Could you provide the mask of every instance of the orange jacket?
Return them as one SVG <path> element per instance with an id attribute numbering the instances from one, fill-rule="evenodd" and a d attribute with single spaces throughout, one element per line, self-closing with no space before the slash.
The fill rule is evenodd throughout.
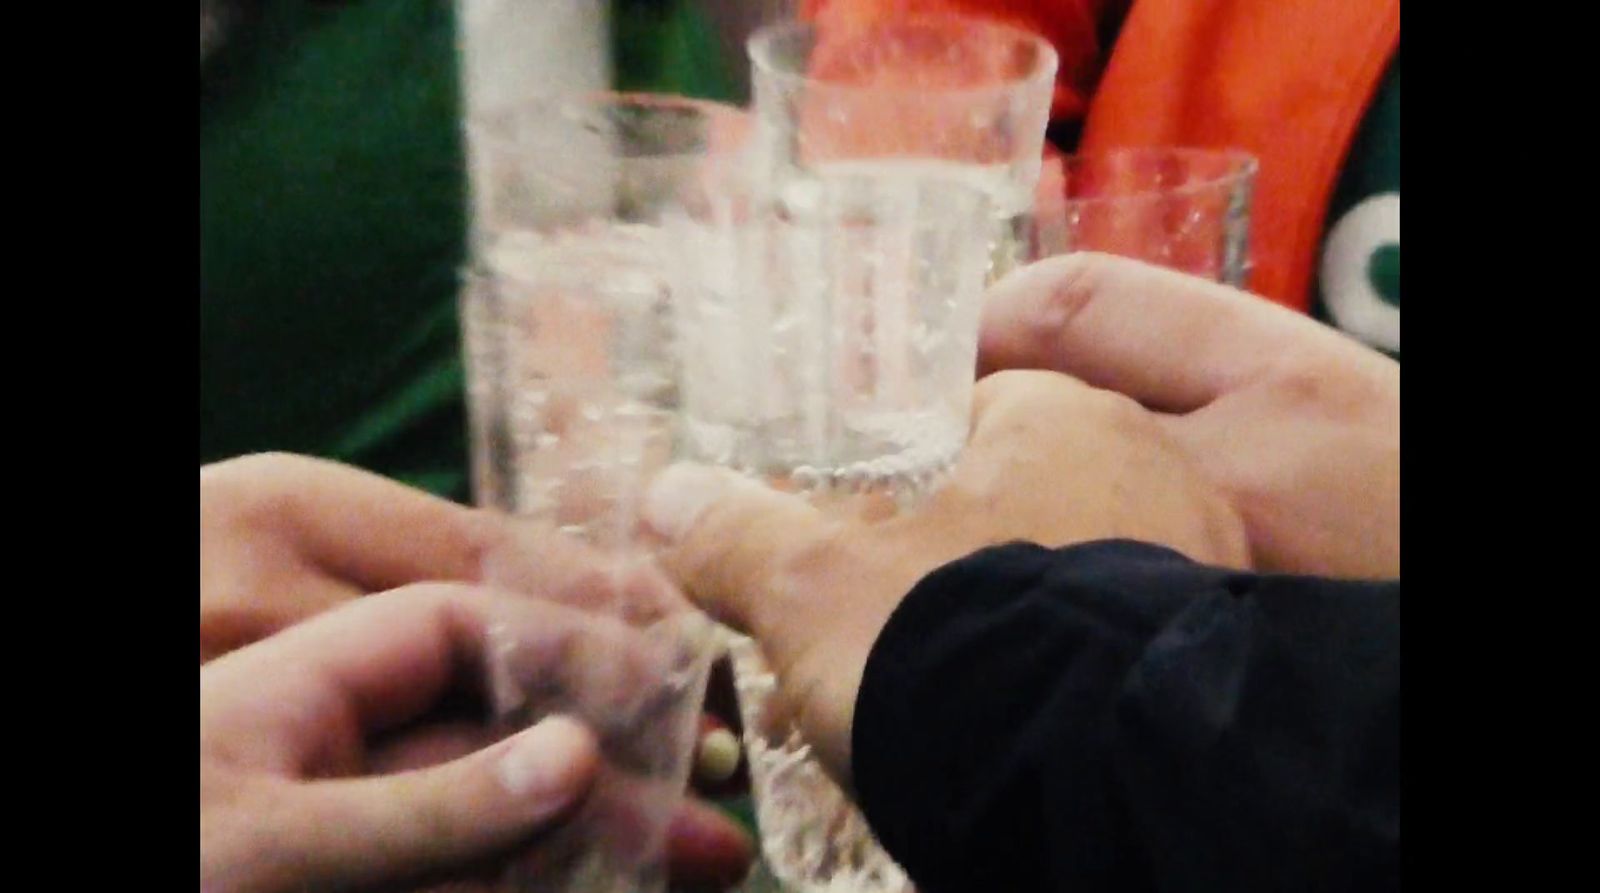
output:
<path id="1" fill-rule="evenodd" d="M 1085 119 L 1080 152 L 1123 146 L 1172 145 L 1247 149 L 1261 162 L 1252 211 L 1252 290 L 1299 310 L 1306 311 L 1328 205 L 1351 141 L 1399 43 L 1399 0 L 982 0 L 980 0 L 802 0 L 802 15 L 824 19 L 864 20 L 882 16 L 947 12 L 980 15 L 1032 30 L 1052 42 L 1062 57 L 1052 112 L 1057 120 Z M 1099 36 L 1123 17 L 1109 59 Z"/>

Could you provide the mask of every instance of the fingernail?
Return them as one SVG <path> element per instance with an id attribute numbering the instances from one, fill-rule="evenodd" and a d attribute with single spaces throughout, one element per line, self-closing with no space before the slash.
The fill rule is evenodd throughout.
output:
<path id="1" fill-rule="evenodd" d="M 731 482 L 728 474 L 718 469 L 690 464 L 679 464 L 670 467 L 659 475 L 647 491 L 642 508 L 642 519 L 654 532 L 672 542 L 680 540 L 688 533 L 705 509 L 725 492 Z"/>
<path id="2" fill-rule="evenodd" d="M 499 778 L 506 791 L 518 799 L 537 805 L 534 809 L 540 817 L 558 812 L 570 804 L 588 787 L 598 760 L 595 740 L 591 732 L 577 721 L 564 716 L 553 716 L 545 719 L 515 737 L 498 764 Z"/>

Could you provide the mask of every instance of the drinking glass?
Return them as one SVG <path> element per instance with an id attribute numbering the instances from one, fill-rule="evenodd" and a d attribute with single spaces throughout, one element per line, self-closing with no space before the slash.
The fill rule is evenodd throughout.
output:
<path id="1" fill-rule="evenodd" d="M 481 578 L 498 593 L 487 651 L 496 714 L 510 732 L 557 712 L 576 716 L 597 732 L 602 754 L 601 775 L 578 813 L 513 861 L 507 883 L 522 893 L 644 893 L 665 889 L 664 848 L 669 819 L 685 785 L 708 672 L 718 639 L 714 628 L 654 566 L 650 543 L 639 535 L 638 509 L 647 482 L 677 454 L 679 370 L 674 331 L 675 269 L 666 221 L 701 175 L 707 153 L 743 132 L 743 113 L 724 105 L 661 96 L 598 93 L 539 97 L 473 111 L 466 126 L 473 187 L 472 259 L 463 277 L 462 312 L 478 500 L 514 519 L 516 532 L 487 552 Z"/>
<path id="2" fill-rule="evenodd" d="M 811 190 L 816 181 L 865 175 L 959 179 L 989 193 L 995 220 L 989 235 L 994 253 L 992 278 L 1016 264 L 1017 227 L 1033 206 L 1058 59 L 1049 42 L 1028 32 L 983 20 L 948 14 L 853 24 L 830 19 L 827 23 L 784 22 L 758 30 L 750 40 L 759 150 L 773 189 Z"/>
<path id="3" fill-rule="evenodd" d="M 1241 151 L 1162 147 L 1120 149 L 1048 160 L 1032 217 L 1026 249 L 1028 260 L 1076 251 L 1092 251 L 1126 256 L 1239 287 L 1247 284 L 1250 205 L 1258 164 L 1252 156 Z"/>
<path id="4" fill-rule="evenodd" d="M 909 505 L 936 487 L 965 444 L 968 433 L 981 297 L 990 260 L 988 231 L 994 219 L 992 193 L 963 178 L 930 176 L 915 167 L 836 172 L 825 178 L 776 184 L 758 154 L 732 154 L 707 170 L 699 200 L 680 207 L 672 224 L 681 268 L 677 328 L 681 348 L 682 452 L 690 458 L 739 469 L 785 489 L 817 494 L 878 494 Z M 730 646 L 766 871 L 784 890 L 902 893 L 912 888 L 904 872 L 877 844 L 864 818 L 819 764 L 775 693 L 777 681 L 754 640 L 734 636 Z"/>

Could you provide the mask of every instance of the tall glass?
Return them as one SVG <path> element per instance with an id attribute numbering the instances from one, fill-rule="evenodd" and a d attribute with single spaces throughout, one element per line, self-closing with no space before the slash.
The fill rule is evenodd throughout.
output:
<path id="1" fill-rule="evenodd" d="M 967 441 L 981 296 L 991 255 L 985 235 L 994 218 L 991 193 L 961 178 L 928 176 L 914 167 L 831 174 L 800 189 L 776 188 L 758 156 L 734 156 L 707 176 L 703 201 L 688 205 L 676 222 L 680 258 L 687 266 L 677 322 L 682 353 L 683 450 L 693 458 L 743 470 L 784 488 L 810 492 L 882 493 L 909 502 L 935 487 Z M 907 877 L 875 841 L 864 819 L 817 762 L 775 693 L 776 680 L 754 641 L 740 637 L 730 645 L 766 867 L 785 890 L 897 893 L 911 889 Z"/>
<path id="2" fill-rule="evenodd" d="M 1029 228 L 1028 260 L 1076 251 L 1091 251 L 1126 256 L 1236 286 L 1245 287 L 1248 278 L 1250 205 L 1258 163 L 1242 151 L 1153 147 L 1124 149 L 1052 159 L 1047 163 Z"/>
<path id="3" fill-rule="evenodd" d="M 994 245 L 993 278 L 1017 263 L 1018 228 L 1033 206 L 1058 59 L 1050 43 L 1031 33 L 986 21 L 956 16 L 932 16 L 852 24 L 831 20 L 826 24 L 790 22 L 761 29 L 750 40 L 759 148 L 775 190 L 813 191 L 817 182 L 840 176 L 923 177 L 961 180 L 989 193 L 996 221 L 988 234 Z"/>
<path id="4" fill-rule="evenodd" d="M 480 505 L 510 511 L 514 506 L 512 458 L 508 440 L 508 419 L 501 414 L 503 404 L 491 393 L 501 385 L 498 369 L 499 347 L 489 333 L 498 327 L 499 293 L 494 276 L 483 273 L 485 211 L 505 202 L 503 182 L 491 182 L 487 165 L 503 152 L 488 151 L 474 130 L 535 97 L 582 96 L 608 89 L 612 79 L 607 0 L 454 0 L 469 191 L 473 212 L 469 217 L 469 260 L 457 293 L 467 376 L 473 498 Z M 543 152 L 544 180 L 555 183 L 581 183 L 589 176 L 581 156 L 556 149 Z M 569 120 L 556 119 L 546 123 L 548 145 L 557 146 L 575 129 Z"/>
<path id="5" fill-rule="evenodd" d="M 468 120 L 468 155 L 474 183 L 472 261 L 464 276 L 461 307 L 480 503 L 525 516 L 550 517 L 560 526 L 573 500 L 616 502 L 613 513 L 583 512 L 627 530 L 629 501 L 670 451 L 677 406 L 670 281 L 673 255 L 662 223 L 718 141 L 742 138 L 744 114 L 729 106 L 671 97 L 602 93 L 585 96 L 540 98 L 483 111 Z M 572 155 L 584 159 L 580 166 L 551 161 Z M 589 475 L 577 483 L 566 481 L 566 472 Z"/>
<path id="6" fill-rule="evenodd" d="M 684 787 L 715 637 L 710 626 L 654 568 L 647 545 L 636 536 L 643 488 L 677 453 L 679 374 L 674 332 L 675 266 L 665 221 L 701 175 L 708 151 L 743 131 L 743 113 L 729 107 L 671 97 L 606 94 L 536 98 L 474 111 L 466 124 L 474 188 L 472 258 L 462 293 L 475 457 L 482 466 L 480 499 L 516 517 L 529 531 L 490 552 L 482 579 L 502 594 L 488 648 L 495 705 L 510 730 L 556 712 L 575 714 L 598 732 L 605 762 L 599 784 L 578 816 L 513 864 L 510 887 L 525 893 L 637 893 L 664 889 L 663 847 L 670 814 Z M 560 616 L 560 637 L 539 619 Z M 571 155 L 582 157 L 581 166 L 551 161 Z"/>

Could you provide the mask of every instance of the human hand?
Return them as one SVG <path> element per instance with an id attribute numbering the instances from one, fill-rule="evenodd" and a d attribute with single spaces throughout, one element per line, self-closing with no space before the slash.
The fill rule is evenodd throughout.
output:
<path id="1" fill-rule="evenodd" d="M 1254 563 L 1262 570 L 1358 578 L 1398 578 L 1400 558 L 1400 364 L 1311 319 L 1229 287 L 1118 257 L 1079 253 L 1047 259 L 1015 273 L 992 288 L 986 302 L 980 346 L 980 371 L 1027 368 L 1056 370 L 1125 395 L 1160 413 L 1160 427 L 1222 487 L 1246 524 Z"/>
<path id="2" fill-rule="evenodd" d="M 1148 413 L 1129 400 L 1053 373 L 1019 372 L 995 375 L 977 383 L 970 444 L 945 483 L 915 511 L 884 517 L 881 502 L 848 500 L 823 508 L 721 470 L 690 466 L 671 468 L 651 487 L 644 506 L 645 523 L 668 542 L 661 560 L 688 594 L 714 615 L 757 638 L 772 665 L 795 722 L 835 777 L 849 784 L 851 716 L 868 652 L 895 607 L 925 574 L 988 545 L 1023 539 L 1052 547 L 1107 538 L 1129 538 L 1170 546 L 1203 563 L 1244 567 L 1248 557 L 1242 526 L 1224 499 Z"/>
<path id="3" fill-rule="evenodd" d="M 426 583 L 358 600 L 201 666 L 201 889 L 207 891 L 406 888 L 492 877 L 501 860 L 533 845 L 589 796 L 601 764 L 594 733 L 570 718 L 553 716 L 503 741 L 491 743 L 491 730 L 460 715 L 450 722 L 451 701 L 478 691 L 491 606 L 488 592 L 461 586 Z M 667 849 L 674 877 L 692 883 L 729 885 L 748 865 L 751 844 L 731 821 L 703 804 L 685 803 L 673 819 Z M 594 635 L 626 636 L 620 624 L 608 633 L 579 611 L 559 604 L 522 601 L 518 608 L 547 640 L 552 658 L 601 646 L 616 654 L 626 641 L 590 642 Z M 599 686 L 614 682 L 615 670 L 568 660 L 548 668 L 552 674 L 599 674 Z"/>
<path id="4" fill-rule="evenodd" d="M 288 454 L 259 454 L 200 467 L 200 656 L 202 662 L 247 644 L 353 598 L 419 581 L 475 581 L 490 521 L 479 512 L 361 470 L 326 461 Z"/>

